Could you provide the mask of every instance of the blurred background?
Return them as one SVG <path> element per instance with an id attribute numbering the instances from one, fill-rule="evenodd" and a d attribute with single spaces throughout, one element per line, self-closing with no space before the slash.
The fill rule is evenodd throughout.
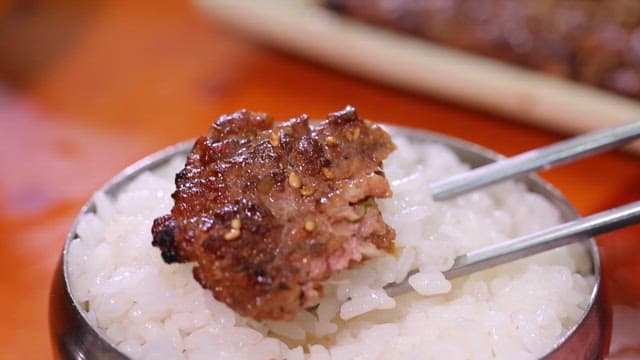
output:
<path id="1" fill-rule="evenodd" d="M 466 139 L 510 155 L 562 139 L 570 134 L 526 124 L 516 116 L 505 116 L 429 96 L 359 77 L 254 41 L 239 34 L 186 1 L 76 1 L 0 0 L 0 163 L 5 170 L 0 178 L 0 297 L 3 325 L 0 329 L 0 358 L 48 358 L 52 356 L 47 323 L 47 310 L 50 283 L 67 231 L 80 208 L 96 189 L 130 163 L 165 146 L 203 133 L 217 116 L 243 108 L 268 112 L 283 120 L 304 112 L 317 119 L 350 103 L 365 117 L 379 121 L 429 129 Z M 634 329 L 640 321 L 640 230 L 637 226 L 599 238 L 605 265 L 606 287 L 614 318 L 611 358 L 640 358 L 640 341 Z M 640 198 L 640 161 L 635 154 L 616 152 L 597 156 L 542 175 L 561 190 L 582 214 L 588 214 Z"/>

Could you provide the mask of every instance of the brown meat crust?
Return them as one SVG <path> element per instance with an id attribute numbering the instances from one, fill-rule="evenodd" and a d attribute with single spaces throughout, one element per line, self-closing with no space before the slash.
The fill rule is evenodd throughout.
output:
<path id="1" fill-rule="evenodd" d="M 527 67 L 532 69 L 614 91 L 631 97 L 640 98 L 640 1 L 636 0 L 455 0 L 441 1 L 419 0 L 317 0 L 326 7 L 346 15 L 352 16 L 364 21 L 412 34 L 437 42 Z"/>
<path id="2" fill-rule="evenodd" d="M 244 110 L 219 118 L 212 126 L 207 136 L 199 137 L 187 158 L 186 165 L 176 176 L 176 190 L 172 196 L 175 202 L 171 213 L 156 219 L 152 228 L 153 245 L 159 247 L 166 262 L 198 262 L 193 272 L 195 279 L 204 287 L 211 290 L 216 299 L 225 303 L 240 314 L 258 319 L 292 320 L 300 310 L 313 304 L 322 294 L 321 282 L 329 278 L 334 272 L 357 264 L 384 251 L 392 251 L 396 232 L 384 222 L 374 199 L 389 197 L 391 192 L 381 167 L 383 159 L 395 148 L 388 134 L 378 126 L 359 118 L 355 110 L 350 107 L 331 115 L 312 130 L 305 115 L 277 125 L 270 116 Z"/>

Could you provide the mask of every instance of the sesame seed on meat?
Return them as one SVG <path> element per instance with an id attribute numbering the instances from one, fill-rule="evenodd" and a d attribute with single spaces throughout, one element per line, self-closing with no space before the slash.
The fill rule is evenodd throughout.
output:
<path id="1" fill-rule="evenodd" d="M 313 126 L 305 115 L 277 124 L 270 115 L 242 110 L 219 118 L 212 126 L 207 135 L 198 138 L 186 161 L 185 167 L 176 176 L 176 189 L 173 194 L 174 204 L 171 213 L 157 218 L 152 227 L 153 245 L 159 248 L 165 262 L 195 262 L 194 278 L 219 301 L 223 302 L 240 314 L 257 319 L 292 320 L 298 312 L 315 303 L 322 294 L 322 282 L 337 271 L 351 267 L 367 259 L 394 250 L 395 231 L 384 222 L 374 199 L 391 197 L 391 190 L 382 170 L 382 161 L 395 147 L 390 137 L 383 129 L 367 120 L 362 120 L 351 106 L 329 115 L 327 119 Z"/>

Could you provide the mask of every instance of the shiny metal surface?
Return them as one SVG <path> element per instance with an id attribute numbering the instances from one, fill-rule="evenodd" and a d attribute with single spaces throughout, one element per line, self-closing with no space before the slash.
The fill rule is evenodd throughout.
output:
<path id="1" fill-rule="evenodd" d="M 437 181 L 429 185 L 434 200 L 442 200 L 480 188 L 499 181 L 534 171 L 551 168 L 551 167 L 615 148 L 640 137 L 640 120 L 630 122 L 580 135 L 563 141 L 540 148 L 531 150 L 523 153 L 468 172 Z"/>
<path id="2" fill-rule="evenodd" d="M 70 243 L 77 237 L 76 230 L 80 216 L 86 213 L 95 212 L 94 197 L 84 205 L 72 226 L 67 236 L 62 254 L 55 273 L 51 290 L 49 308 L 49 325 L 55 356 L 60 359 L 99 359 L 116 360 L 128 358 L 113 346 L 90 325 L 83 311 L 73 297 L 71 293 L 67 263 L 67 255 Z M 191 149 L 193 141 L 187 141 L 171 146 L 142 159 L 123 170 L 106 184 L 98 191 L 113 196 L 132 179 L 147 171 L 152 171 L 166 164 L 172 158 L 177 155 L 186 155 Z"/>
<path id="3" fill-rule="evenodd" d="M 560 224 L 554 227 L 469 252 L 456 258 L 452 267 L 442 274 L 448 279 L 453 279 L 467 275 L 549 250 L 576 242 L 583 241 L 589 237 L 598 235 L 628 226 L 640 223 L 640 200 L 626 205 Z M 408 277 L 418 272 L 413 269 L 404 281 L 386 286 L 385 290 L 389 296 L 397 296 L 414 290 L 408 283 Z"/>
<path id="4" fill-rule="evenodd" d="M 83 312 L 73 298 L 70 289 L 66 255 L 71 241 L 76 238 L 76 228 L 78 221 L 77 218 L 68 234 L 51 290 L 49 314 L 51 336 L 58 359 L 123 359 L 127 358 L 90 326 Z M 601 271 L 598 250 L 594 240 L 590 239 L 583 242 L 592 260 L 595 285 L 590 297 L 590 304 L 582 318 L 550 351 L 545 358 L 550 359 L 598 359 L 606 349 L 609 324 L 605 313 L 600 286 Z M 474 167 L 485 165 L 503 157 L 496 153 L 477 145 L 446 136 L 426 131 L 392 126 L 386 126 L 388 130 L 405 136 L 413 140 L 441 143 L 453 149 L 460 158 Z M 152 171 L 168 162 L 173 156 L 188 153 L 193 142 L 188 141 L 170 147 L 144 158 L 124 170 L 103 187 L 100 191 L 112 195 L 118 192 L 121 187 L 133 178 L 146 171 Z M 541 194 L 551 201 L 560 211 L 565 221 L 578 218 L 578 214 L 562 195 L 549 184 L 532 175 L 522 179 L 530 190 Z M 92 198 L 81 210 L 79 216 L 96 210 Z"/>
<path id="5" fill-rule="evenodd" d="M 445 277 L 452 278 L 463 276 L 468 274 L 529 256 L 574 242 L 583 240 L 589 236 L 595 236 L 640 222 L 640 201 L 575 220 L 529 235 L 477 250 L 457 258 L 452 268 L 445 273 Z"/>

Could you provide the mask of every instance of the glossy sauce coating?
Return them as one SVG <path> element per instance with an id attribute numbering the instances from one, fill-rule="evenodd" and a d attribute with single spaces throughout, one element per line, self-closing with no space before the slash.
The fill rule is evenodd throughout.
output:
<path id="1" fill-rule="evenodd" d="M 420 36 L 447 45 L 528 67 L 547 73 L 575 80 L 614 91 L 629 96 L 640 98 L 640 2 L 633 0 L 463 0 L 440 1 L 418 0 L 322 0 L 327 7 L 362 20 Z"/>
<path id="2" fill-rule="evenodd" d="M 314 304 L 322 294 L 321 281 L 326 280 L 336 271 L 347 268 L 387 251 L 393 251 L 394 230 L 386 225 L 374 199 L 391 197 L 391 190 L 382 170 L 382 161 L 395 148 L 388 134 L 378 126 L 359 118 L 354 108 L 348 107 L 341 111 L 329 114 L 328 119 L 311 128 L 306 114 L 276 125 L 270 115 L 244 110 L 220 117 L 212 126 L 208 134 L 198 139 L 187 158 L 185 167 L 176 174 L 176 190 L 172 196 L 175 203 L 170 215 L 157 218 L 152 226 L 153 245 L 160 248 L 166 263 L 195 261 L 194 278 L 204 287 L 211 290 L 215 298 L 243 315 L 258 319 L 292 320 L 299 311 Z"/>
<path id="3" fill-rule="evenodd" d="M 0 178 L 0 255 L 0 301 L 3 323 L 0 329 L 0 345 L 5 358 L 51 359 L 52 355 L 48 326 L 49 287 L 67 233 L 78 211 L 96 189 L 129 164 L 168 145 L 194 137 L 209 127 L 214 117 L 246 106 L 285 118 L 305 112 L 316 119 L 349 103 L 357 106 L 361 115 L 378 121 L 432 130 L 465 139 L 511 155 L 563 139 L 568 135 L 524 125 L 518 118 L 506 119 L 372 83 L 249 42 L 217 22 L 204 19 L 189 2 L 170 0 L 161 2 L 142 0 L 134 2 L 87 2 L 63 1 L 5 2 L 0 5 L 0 20 L 7 31 L 1 32 L 0 61 L 0 162 L 6 170 Z M 598 238 L 603 262 L 605 290 L 613 320 L 610 354 L 612 359 L 640 357 L 640 339 L 637 334 L 640 312 L 640 229 L 636 226 Z M 580 213 L 586 215 L 640 198 L 640 158 L 614 151 L 542 173 L 543 177 L 561 190 Z"/>

